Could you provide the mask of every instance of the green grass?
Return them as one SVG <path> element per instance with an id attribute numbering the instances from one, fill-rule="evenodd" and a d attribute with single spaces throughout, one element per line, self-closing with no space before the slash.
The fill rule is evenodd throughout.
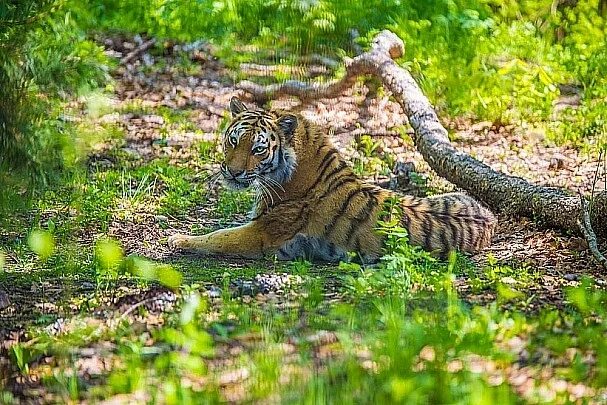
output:
<path id="1" fill-rule="evenodd" d="M 199 402 L 219 403 L 234 394 L 248 400 L 279 399 L 283 402 L 312 403 L 375 403 L 379 402 L 436 403 L 516 403 L 520 400 L 507 381 L 507 374 L 517 360 L 517 352 L 509 349 L 507 343 L 516 337 L 531 357 L 540 352 L 546 359 L 529 367 L 534 368 L 550 367 L 563 380 L 599 388 L 604 385 L 607 374 L 604 363 L 607 358 L 607 348 L 602 337 L 606 330 L 604 315 L 605 293 L 595 290 L 588 282 L 568 292 L 572 305 L 567 311 L 547 311 L 535 316 L 504 312 L 494 305 L 487 307 L 469 307 L 456 296 L 450 267 L 438 267 L 443 273 L 424 290 L 411 295 L 387 294 L 381 297 L 356 294 L 341 302 L 327 303 L 312 294 L 292 298 L 288 307 L 225 295 L 218 299 L 208 299 L 195 287 L 184 286 L 178 312 L 167 314 L 165 326 L 142 333 L 126 322 L 111 328 L 97 328 L 83 320 L 68 333 L 57 337 L 40 332 L 31 332 L 37 342 L 32 346 L 18 345 L 11 351 L 19 371 L 26 375 L 39 367 L 36 361 L 41 356 L 51 356 L 54 372 L 43 377 L 44 385 L 64 400 L 88 398 L 98 400 L 118 394 L 146 392 L 151 401 L 176 403 Z M 120 359 L 119 363 L 92 385 L 67 371 L 81 348 L 93 348 L 107 359 Z M 225 382 L 230 374 L 247 376 L 240 380 L 236 377 L 236 394 L 226 390 Z M 552 367 L 566 358 L 572 347 L 577 351 L 567 368 Z M 319 330 L 336 337 L 320 343 L 314 340 Z M 567 401 L 567 392 L 557 393 L 547 399 Z M 345 277 L 341 288 L 353 290 L 353 280 Z M 594 368 L 583 353 L 593 353 L 598 363 Z M 217 359 L 224 359 L 226 366 L 209 368 Z M 542 401 L 541 390 L 526 399 Z M 99 348 L 100 342 L 110 342 L 109 349 Z M 386 279 L 383 287 L 390 291 L 392 282 Z M 318 358 L 323 350 L 332 355 Z M 231 354 L 229 347 L 241 347 Z M 303 290 L 313 290 L 304 283 Z M 316 288 L 323 290 L 322 281 Z"/>
<path id="2" fill-rule="evenodd" d="M 509 380 L 523 354 L 532 360 L 526 368 L 532 377 L 547 369 L 566 384 L 580 384 L 599 391 L 607 379 L 607 346 L 604 342 L 607 292 L 596 289 L 589 280 L 567 291 L 568 304 L 564 310 L 547 308 L 536 314 L 510 302 L 521 302 L 526 289 L 541 280 L 533 269 L 507 266 L 491 259 L 479 269 L 464 257 L 454 256 L 446 264 L 409 245 L 402 231 L 388 223 L 382 225 L 389 236 L 383 262 L 371 268 L 353 263 L 322 267 L 301 261 L 289 263 L 262 261 L 237 262 L 185 255 L 157 262 L 124 253 L 122 245 L 104 237 L 93 243 L 75 244 L 74 234 L 83 224 L 103 232 L 111 218 L 130 220 L 142 210 L 151 214 L 163 213 L 165 190 L 174 190 L 191 203 L 172 208 L 171 215 L 184 214 L 203 202 L 176 185 L 193 174 L 189 170 L 169 166 L 161 159 L 127 169 L 118 167 L 88 173 L 84 201 L 74 214 L 46 220 L 44 230 L 17 240 L 4 250 L 20 261 L 0 274 L 0 282 L 24 289 L 42 280 L 61 280 L 62 290 L 59 295 L 38 291 L 41 300 L 55 302 L 59 311 L 38 310 L 28 321 L 28 342 L 10 347 L 13 375 L 38 376 L 41 386 L 58 401 L 98 401 L 120 395 L 150 402 L 181 403 L 219 403 L 229 400 L 298 403 L 508 403 L 553 401 L 567 402 L 569 393 L 553 389 L 549 378 L 537 378 L 537 386 L 521 396 Z M 162 284 L 177 292 L 176 307 L 162 315 L 161 326 L 144 325 L 121 315 L 126 311 L 112 312 L 108 322 L 90 315 L 93 310 L 107 306 L 124 294 L 115 289 L 145 289 Z M 240 296 L 234 283 L 268 273 L 298 275 L 301 282 L 285 287 L 280 295 Z M 250 209 L 250 194 L 220 192 L 217 215 L 225 220 Z M 498 299 L 487 306 L 472 305 L 459 297 L 453 281 L 465 275 L 476 292 L 493 291 Z M 91 352 L 111 364 L 92 379 L 75 370 L 75 365 Z M 45 326 L 66 316 L 66 333 L 50 334 Z M 62 189 L 43 198 L 54 199 L 59 206 L 71 203 Z M 131 312 L 146 319 L 149 315 L 143 306 Z M 212 298 L 203 292 L 212 286 L 220 292 Z M 43 199 L 39 206 L 50 212 L 51 202 Z M 4 403 L 17 400 L 8 393 L 2 394 Z M 82 283 L 89 283 L 93 289 L 82 291 Z"/>

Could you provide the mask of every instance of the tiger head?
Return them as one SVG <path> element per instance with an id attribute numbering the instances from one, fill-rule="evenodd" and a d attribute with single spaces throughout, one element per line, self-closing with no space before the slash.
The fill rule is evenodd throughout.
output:
<path id="1" fill-rule="evenodd" d="M 285 112 L 248 109 L 238 98 L 232 97 L 229 108 L 233 119 L 224 132 L 222 139 L 224 154 L 224 160 L 220 165 L 221 172 L 228 186 L 236 189 L 240 189 L 252 186 L 257 188 L 269 185 L 272 188 L 289 180 L 295 170 L 296 162 L 296 157 L 294 149 L 291 143 L 298 127 L 298 120 L 296 116 Z"/>

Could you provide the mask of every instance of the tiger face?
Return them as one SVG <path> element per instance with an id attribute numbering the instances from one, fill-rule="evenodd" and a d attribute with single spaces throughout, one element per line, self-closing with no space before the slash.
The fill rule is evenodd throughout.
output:
<path id="1" fill-rule="evenodd" d="M 233 119 L 223 134 L 224 161 L 220 165 L 221 172 L 227 185 L 236 189 L 241 189 L 251 186 L 258 188 L 267 185 L 281 184 L 289 180 L 295 169 L 296 163 L 296 158 L 294 150 L 290 145 L 298 125 L 297 117 L 292 114 L 261 110 L 250 110 L 235 96 L 230 103 L 230 109 Z"/>

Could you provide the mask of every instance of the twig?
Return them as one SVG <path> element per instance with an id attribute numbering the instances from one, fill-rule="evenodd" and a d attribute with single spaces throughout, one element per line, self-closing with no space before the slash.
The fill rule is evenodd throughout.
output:
<path id="1" fill-rule="evenodd" d="M 588 244 L 589 248 L 597 262 L 607 269 L 607 258 L 599 251 L 596 234 L 594 232 L 591 225 L 590 212 L 588 208 L 587 203 L 583 195 L 580 193 L 581 214 L 582 218 L 577 221 L 579 227 L 582 233 Z"/>
<path id="2" fill-rule="evenodd" d="M 141 54 L 150 48 L 156 43 L 156 38 L 155 40 L 154 38 L 144 42 L 136 48 L 121 59 L 120 63 L 124 65 L 125 65 L 131 62 Z"/>
<path id="3" fill-rule="evenodd" d="M 363 53 L 363 50 L 361 46 L 356 42 L 360 35 L 357 29 L 351 29 L 349 33 L 350 35 L 351 42 L 352 48 L 356 55 L 359 55 Z"/>
<path id="4" fill-rule="evenodd" d="M 136 309 L 152 301 L 158 297 L 151 297 L 144 300 L 138 302 L 133 305 L 126 310 L 120 317 L 116 319 L 116 323 L 115 324 L 117 325 Z"/>
<path id="5" fill-rule="evenodd" d="M 7 293 L 2 289 L 0 289 L 0 310 L 4 309 L 11 305 L 11 303 Z"/>
<path id="6" fill-rule="evenodd" d="M 318 75 L 327 73 L 328 69 L 323 65 L 307 68 L 304 66 L 276 65 L 266 65 L 251 63 L 240 63 L 240 71 L 250 76 L 270 76 L 278 72 L 292 75 L 301 76 L 299 77 Z"/>

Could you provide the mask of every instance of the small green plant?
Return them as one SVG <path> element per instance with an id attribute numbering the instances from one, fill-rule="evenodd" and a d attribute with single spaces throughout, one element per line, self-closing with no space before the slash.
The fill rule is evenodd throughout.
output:
<path id="1" fill-rule="evenodd" d="M 217 211 L 220 215 L 220 217 L 224 223 L 233 220 L 235 214 L 245 214 L 251 210 L 253 202 L 253 194 L 249 191 L 236 191 L 224 189 L 221 189 L 219 193 L 219 198 L 217 204 Z"/>
<path id="2" fill-rule="evenodd" d="M 431 268 L 440 269 L 436 264 L 436 259 L 420 248 L 409 244 L 407 231 L 401 226 L 402 210 L 396 197 L 386 200 L 375 231 L 385 236 L 384 249 L 384 254 L 379 265 L 375 268 L 368 268 L 354 264 L 341 264 L 340 268 L 350 271 L 354 270 L 360 273 L 354 276 L 349 274 L 346 278 L 346 284 L 355 297 L 389 297 L 393 295 L 400 297 L 405 297 L 409 295 L 412 282 L 412 275 L 422 273 L 429 272 Z"/>
<path id="3" fill-rule="evenodd" d="M 367 135 L 363 135 L 358 138 L 357 143 L 357 149 L 361 152 L 363 156 L 367 157 L 371 157 L 376 155 L 376 151 L 380 144 L 379 142 L 373 140 L 372 136 Z"/>
<path id="4" fill-rule="evenodd" d="M 32 354 L 30 350 L 26 347 L 19 344 L 17 344 L 11 347 L 11 354 L 19 370 L 23 374 L 29 374 L 29 363 L 32 359 Z"/>
<path id="5" fill-rule="evenodd" d="M 525 295 L 518 291 L 524 291 L 536 283 L 541 279 L 540 273 L 536 270 L 527 266 L 521 266 L 513 267 L 499 263 L 492 255 L 488 255 L 486 265 L 482 267 L 481 272 L 473 267 L 468 268 L 468 275 L 470 283 L 474 291 L 479 292 L 485 290 L 496 290 L 503 298 L 507 299 L 518 298 Z"/>

